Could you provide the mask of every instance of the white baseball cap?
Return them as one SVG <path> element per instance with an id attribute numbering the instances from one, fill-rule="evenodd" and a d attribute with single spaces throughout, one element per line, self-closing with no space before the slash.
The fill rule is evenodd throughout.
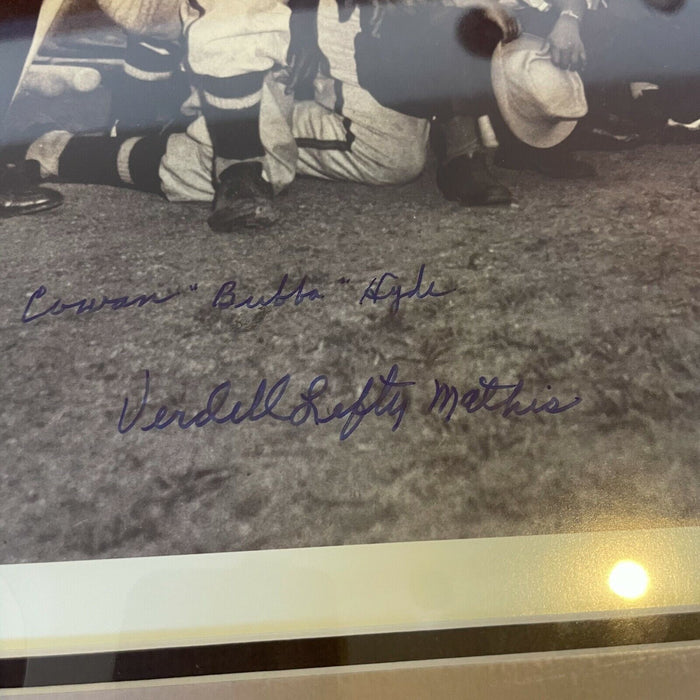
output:
<path id="1" fill-rule="evenodd" d="M 544 39 L 524 33 L 517 39 L 506 44 L 499 43 L 492 57 L 491 75 L 495 96 L 504 120 L 516 136 L 527 144 L 539 148 L 550 148 L 562 142 L 575 129 L 578 119 L 584 117 L 588 110 L 583 84 L 580 75 L 576 72 L 559 68 L 552 63 L 549 53 L 542 50 Z"/>

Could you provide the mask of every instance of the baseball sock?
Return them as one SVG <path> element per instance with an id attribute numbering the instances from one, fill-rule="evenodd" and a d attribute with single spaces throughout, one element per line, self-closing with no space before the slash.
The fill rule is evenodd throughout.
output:
<path id="1" fill-rule="evenodd" d="M 169 134 L 153 134 L 139 137 L 75 136 L 65 131 L 52 131 L 40 137 L 31 144 L 27 151 L 27 159 L 37 160 L 40 164 L 42 177 L 57 179 L 64 182 L 91 184 L 102 184 L 132 188 L 161 194 L 160 181 L 158 172 Z"/>
<path id="2" fill-rule="evenodd" d="M 266 71 L 258 71 L 248 74 L 227 78 L 203 77 L 200 84 L 204 99 L 203 110 L 214 148 L 215 158 L 215 168 L 217 177 L 231 164 L 242 161 L 257 160 L 265 155 L 259 132 L 259 115 L 262 86 Z"/>
<path id="3" fill-rule="evenodd" d="M 128 35 L 127 40 L 127 48 L 123 73 L 118 77 L 113 89 L 112 111 L 117 133 L 135 135 L 147 129 L 154 129 L 162 122 L 171 120 L 179 115 L 179 108 L 185 96 L 185 88 L 178 69 L 181 55 L 181 48 L 176 43 Z"/>
<path id="4" fill-rule="evenodd" d="M 455 115 L 440 124 L 443 131 L 445 142 L 445 149 L 444 162 L 448 162 L 457 157 L 465 155 L 471 157 L 480 147 L 476 118 L 470 115 Z"/>

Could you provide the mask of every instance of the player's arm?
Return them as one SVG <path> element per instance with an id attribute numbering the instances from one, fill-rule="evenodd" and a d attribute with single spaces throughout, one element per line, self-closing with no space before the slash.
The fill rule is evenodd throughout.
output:
<path id="1" fill-rule="evenodd" d="M 551 54 L 552 62 L 559 67 L 572 70 L 579 70 L 585 67 L 586 59 L 585 49 L 580 34 L 580 25 L 587 8 L 586 0 L 551 0 L 554 12 L 558 12 L 559 16 L 545 43 Z"/>
<path id="2" fill-rule="evenodd" d="M 286 82 L 286 89 L 287 93 L 293 93 L 303 84 L 313 80 L 317 73 L 322 54 L 318 45 L 317 20 L 319 0 L 289 0 L 288 4 L 291 10 L 290 25 L 290 43 L 287 56 L 288 72 L 288 78 Z"/>

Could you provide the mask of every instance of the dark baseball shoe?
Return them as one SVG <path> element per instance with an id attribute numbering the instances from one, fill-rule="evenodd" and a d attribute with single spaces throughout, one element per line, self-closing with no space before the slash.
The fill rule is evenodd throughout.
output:
<path id="1" fill-rule="evenodd" d="M 574 158 L 571 153 L 557 149 L 538 149 L 532 148 L 522 149 L 505 149 L 499 146 L 494 157 L 494 165 L 511 170 L 526 170 L 536 172 L 554 179 L 584 179 L 596 177 L 596 169 L 588 163 Z"/>
<path id="2" fill-rule="evenodd" d="M 38 161 L 21 161 L 21 162 L 0 165 L 0 218 L 7 218 L 20 215 L 35 214 L 53 209 L 63 204 L 63 196 L 57 191 L 39 186 L 40 178 Z"/>
<path id="3" fill-rule="evenodd" d="M 220 176 L 216 190 L 212 213 L 208 219 L 209 228 L 217 232 L 233 232 L 242 228 L 264 228 L 273 224 L 278 219 L 272 204 L 272 188 L 262 177 L 262 165 L 257 162 L 247 162 L 229 166 Z"/>
<path id="4" fill-rule="evenodd" d="M 511 192 L 495 178 L 488 168 L 483 153 L 476 153 L 471 157 L 464 155 L 454 158 L 439 167 L 437 173 L 437 185 L 443 195 L 450 201 L 455 201 L 468 206 L 482 206 L 510 204 L 513 200 Z"/>
<path id="5" fill-rule="evenodd" d="M 578 131 L 570 136 L 570 145 L 576 150 L 607 151 L 620 151 L 633 149 L 641 145 L 644 141 L 639 133 L 616 133 L 601 127 L 591 127 L 593 128 Z"/>

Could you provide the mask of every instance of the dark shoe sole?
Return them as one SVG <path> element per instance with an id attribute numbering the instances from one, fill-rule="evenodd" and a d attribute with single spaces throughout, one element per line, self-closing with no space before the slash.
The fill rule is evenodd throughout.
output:
<path id="1" fill-rule="evenodd" d="M 19 216 L 38 214 L 55 209 L 63 204 L 63 196 L 59 193 L 52 190 L 46 190 L 42 189 L 38 190 L 41 194 L 50 193 L 51 196 L 45 195 L 46 198 L 41 201 L 29 202 L 21 204 L 0 205 L 0 218 L 4 219 Z"/>
<path id="2" fill-rule="evenodd" d="M 593 129 L 588 132 L 582 133 L 571 137 L 571 144 L 574 150 L 583 150 L 613 152 L 630 150 L 643 145 L 644 141 L 640 134 L 633 133 L 622 135 L 618 135 L 599 129 Z"/>
<path id="3" fill-rule="evenodd" d="M 245 162 L 230 166 L 221 175 L 217 188 L 212 212 L 207 221 L 211 230 L 220 233 L 231 233 L 241 229 L 260 229 L 269 227 L 276 222 L 277 216 L 272 204 L 272 195 L 270 186 L 262 177 L 262 165 L 257 162 Z"/>

